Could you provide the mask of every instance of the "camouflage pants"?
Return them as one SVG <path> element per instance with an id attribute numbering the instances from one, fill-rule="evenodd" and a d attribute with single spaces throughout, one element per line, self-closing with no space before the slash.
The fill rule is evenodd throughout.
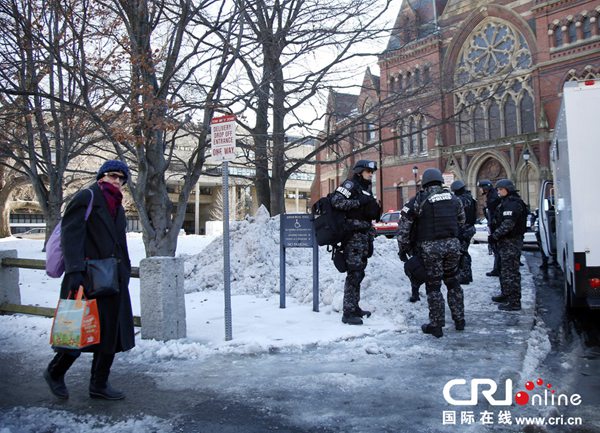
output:
<path id="1" fill-rule="evenodd" d="M 501 239 L 496 243 L 500 261 L 500 281 L 501 291 L 503 295 L 507 296 L 509 305 L 520 306 L 521 295 L 520 257 L 523 244 L 522 238 Z"/>
<path id="2" fill-rule="evenodd" d="M 442 280 L 448 289 L 448 304 L 454 321 L 464 320 L 464 301 L 463 292 L 457 278 L 458 267 L 461 256 L 460 241 L 456 238 L 449 238 L 444 240 L 426 241 L 420 243 L 419 248 L 427 275 L 426 288 L 430 322 L 434 326 L 445 326 L 445 309 L 443 296 L 441 292 L 441 286 Z"/>
<path id="3" fill-rule="evenodd" d="M 356 232 L 351 235 L 349 240 L 343 245 L 345 259 L 347 267 L 347 276 L 345 282 L 343 304 L 343 310 L 344 314 L 352 314 L 358 310 L 360 298 L 360 285 L 365 275 L 364 271 L 367 265 L 367 261 L 369 253 L 370 234 L 366 233 Z"/>
<path id="4" fill-rule="evenodd" d="M 461 257 L 459 264 L 458 279 L 460 283 L 468 283 L 473 281 L 471 268 L 472 260 L 470 255 L 468 251 L 471 241 L 471 240 L 475 233 L 475 229 L 472 225 L 462 233 L 462 236 L 460 241 Z"/>

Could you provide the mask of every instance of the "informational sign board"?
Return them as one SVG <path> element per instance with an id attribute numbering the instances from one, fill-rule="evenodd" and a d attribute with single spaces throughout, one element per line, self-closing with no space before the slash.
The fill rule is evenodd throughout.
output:
<path id="1" fill-rule="evenodd" d="M 319 288 L 318 284 L 319 274 L 319 267 L 318 246 L 315 238 L 314 225 L 310 214 L 280 214 L 280 308 L 285 308 L 286 278 L 286 248 L 312 248 L 313 252 L 313 311 L 319 312 Z"/>
<path id="2" fill-rule="evenodd" d="M 450 172 L 451 173 L 446 172 L 444 173 L 443 174 L 444 184 L 446 187 L 450 187 L 450 185 L 454 182 L 455 178 L 455 177 L 454 173 Z"/>
<path id="3" fill-rule="evenodd" d="M 235 159 L 236 141 L 236 119 L 235 115 L 228 115 L 211 119 L 211 155 L 215 160 L 224 161 L 230 161 Z"/>
<path id="4" fill-rule="evenodd" d="M 312 248 L 314 243 L 313 238 L 313 224 L 311 220 L 311 215 L 307 214 L 284 214 L 282 221 L 283 239 L 284 247 L 289 248 L 301 248 L 305 247 Z"/>

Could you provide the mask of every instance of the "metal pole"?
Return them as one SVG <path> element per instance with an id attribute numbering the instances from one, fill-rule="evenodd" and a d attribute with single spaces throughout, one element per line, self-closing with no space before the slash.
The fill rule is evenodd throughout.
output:
<path id="1" fill-rule="evenodd" d="M 200 193 L 199 180 L 198 180 L 195 187 L 195 233 L 196 235 L 200 235 L 199 213 L 200 209 Z"/>
<path id="2" fill-rule="evenodd" d="M 280 215 L 280 308 L 282 309 L 286 308 L 286 271 L 285 267 L 286 253 L 286 249 L 284 243 L 283 227 L 284 223 L 284 215 L 282 212 Z"/>
<path id="3" fill-rule="evenodd" d="M 313 248 L 313 312 L 319 312 L 319 252 L 318 245 L 316 239 L 315 229 L 313 224 L 312 230 Z"/>
<path id="4" fill-rule="evenodd" d="M 232 340 L 232 321 L 231 302 L 230 271 L 229 216 L 229 196 L 228 173 L 228 161 L 224 161 L 222 166 L 223 174 L 223 245 L 224 267 L 224 284 L 225 318 L 225 337 L 226 341 Z"/>
<path id="5" fill-rule="evenodd" d="M 528 164 L 529 166 L 529 162 L 527 159 L 526 164 L 526 181 L 527 199 L 527 205 L 528 209 L 530 209 L 530 205 L 529 188 L 529 183 L 528 179 L 529 173 Z"/>

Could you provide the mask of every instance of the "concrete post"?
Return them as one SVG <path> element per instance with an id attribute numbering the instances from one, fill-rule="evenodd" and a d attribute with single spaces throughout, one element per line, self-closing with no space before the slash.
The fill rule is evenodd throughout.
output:
<path id="1" fill-rule="evenodd" d="M 19 269 L 16 267 L 8 267 L 0 266 L 0 304 L 7 303 L 20 305 L 21 303 L 19 284 Z M 17 258 L 17 250 L 0 250 L 0 263 L 3 258 Z"/>
<path id="2" fill-rule="evenodd" d="M 141 260 L 140 264 L 141 330 L 142 339 L 155 339 L 164 341 L 186 337 L 186 319 L 184 289 L 184 262 L 183 258 L 163 257 L 152 257 Z"/>

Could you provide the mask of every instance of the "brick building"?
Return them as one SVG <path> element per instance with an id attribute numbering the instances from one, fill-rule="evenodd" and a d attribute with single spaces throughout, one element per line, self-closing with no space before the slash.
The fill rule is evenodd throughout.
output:
<path id="1" fill-rule="evenodd" d="M 365 158 L 379 161 L 383 169 L 377 173 L 375 184 L 378 197 L 383 197 L 383 209 L 397 209 L 415 193 L 416 181 L 426 168 L 438 167 L 448 180 L 462 179 L 473 192 L 478 179 L 485 178 L 495 180 L 506 177 L 514 181 L 525 201 L 535 209 L 540 180 L 551 177 L 549 155 L 550 140 L 560 105 L 562 87 L 565 81 L 600 78 L 600 1 L 568 0 L 493 1 L 477 0 L 404 0 L 386 48 L 379 56 L 380 78 L 366 70 L 361 93 L 357 96 L 331 92 L 327 109 L 328 116 L 324 136 L 336 133 L 336 142 L 318 156 L 321 161 L 334 161 L 339 159 L 338 163 L 318 165 L 311 196 L 317 198 L 331 191 L 345 178 L 356 160 Z"/>

